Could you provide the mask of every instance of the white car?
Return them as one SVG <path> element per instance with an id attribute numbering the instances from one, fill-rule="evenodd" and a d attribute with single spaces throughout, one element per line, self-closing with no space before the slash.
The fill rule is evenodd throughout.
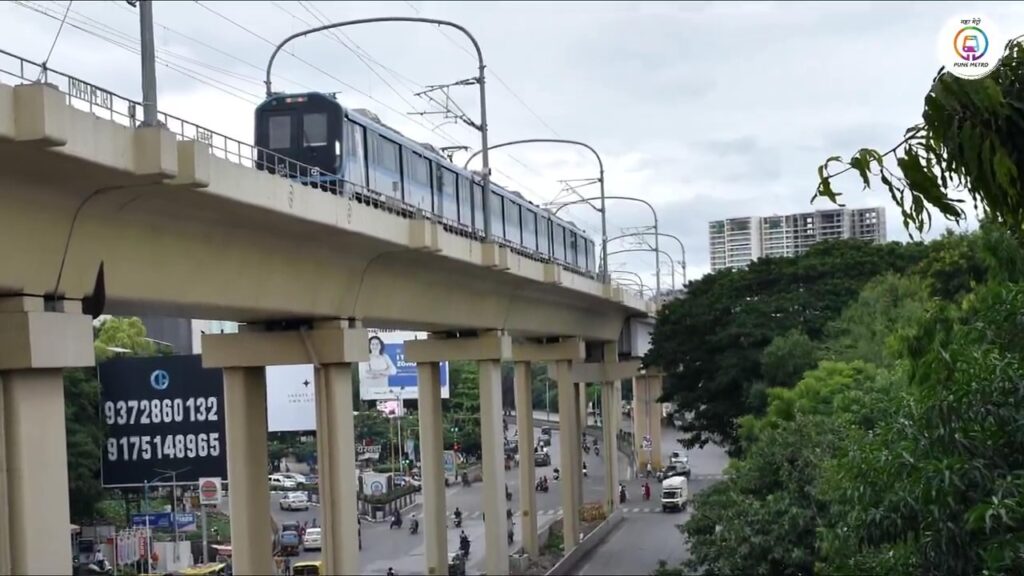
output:
<path id="1" fill-rule="evenodd" d="M 271 488 L 276 488 L 293 489 L 297 487 L 296 481 L 278 474 L 268 476 L 268 480 Z"/>
<path id="2" fill-rule="evenodd" d="M 684 452 L 680 451 L 673 451 L 670 457 L 669 462 L 671 464 L 677 463 L 682 464 L 688 464 L 688 456 Z"/>
<path id="3" fill-rule="evenodd" d="M 305 484 L 307 481 L 306 477 L 301 474 L 293 473 L 280 473 L 276 475 L 293 481 L 297 484 Z"/>
<path id="4" fill-rule="evenodd" d="M 281 510 L 288 510 L 292 511 L 297 510 L 309 510 L 309 502 L 305 493 L 299 492 L 292 492 L 284 496 L 279 503 Z"/>
<path id="5" fill-rule="evenodd" d="M 308 528 L 305 533 L 303 544 L 304 550 L 322 550 L 322 528 Z"/>

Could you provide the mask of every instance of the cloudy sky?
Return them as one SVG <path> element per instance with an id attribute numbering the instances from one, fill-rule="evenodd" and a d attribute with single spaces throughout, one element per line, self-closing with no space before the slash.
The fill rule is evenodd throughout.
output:
<path id="1" fill-rule="evenodd" d="M 922 98 L 939 65 L 936 47 L 939 32 L 950 17 L 982 13 L 1007 34 L 1024 33 L 1024 3 L 795 3 L 387 2 L 280 2 L 155 2 L 159 108 L 236 138 L 251 142 L 253 109 L 263 95 L 262 72 L 274 42 L 319 22 L 379 16 L 423 16 L 457 21 L 479 38 L 488 66 L 488 108 L 492 143 L 523 138 L 562 137 L 590 142 L 604 157 L 608 194 L 639 196 L 656 205 L 662 230 L 679 236 L 686 245 L 688 276 L 695 279 L 708 271 L 707 221 L 715 219 L 807 210 L 816 185 L 816 167 L 829 155 L 850 153 L 863 146 L 888 149 L 920 118 Z M 356 27 L 295 42 L 275 66 L 275 90 L 337 92 L 345 106 L 368 108 L 412 138 L 437 144 L 479 147 L 479 133 L 438 116 L 411 116 L 407 112 L 437 109 L 414 92 L 475 75 L 475 57 L 460 34 L 425 25 L 388 23 Z M 49 61 L 50 67 L 139 100 L 138 13 L 123 1 L 87 2 L 75 1 Z M 529 145 L 494 153 L 495 179 L 539 203 L 566 196 L 559 181 L 596 176 L 596 163 L 587 153 L 565 146 Z M 38 62 L 45 58 L 68 3 L 43 1 L 0 3 L 0 49 Z M 889 239 L 907 239 L 894 206 L 885 194 L 858 192 L 858 184 L 847 181 L 847 203 L 854 207 L 880 205 L 887 207 Z M 641 204 L 609 201 L 608 236 L 651 221 Z M 629 269 L 653 278 L 653 256 L 633 253 L 610 257 L 612 269 Z M 600 216 L 588 207 L 572 207 L 562 212 L 600 239 Z M 477 89 L 462 86 L 449 94 L 471 117 L 478 118 Z M 0 55 L 0 70 L 11 70 L 11 60 Z M 580 191 L 587 196 L 598 193 L 595 185 Z M 675 258 L 680 250 L 671 244 L 666 249 Z"/>

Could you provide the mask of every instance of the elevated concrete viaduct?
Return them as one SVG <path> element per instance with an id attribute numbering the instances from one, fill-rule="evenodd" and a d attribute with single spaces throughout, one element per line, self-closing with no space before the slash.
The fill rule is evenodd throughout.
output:
<path id="1" fill-rule="evenodd" d="M 72 563 L 66 542 L 68 506 L 61 369 L 93 364 L 89 314 L 155 314 L 245 322 L 240 334 L 204 336 L 204 365 L 224 369 L 229 479 L 236 506 L 232 530 L 236 574 L 264 574 L 271 570 L 267 520 L 265 365 L 311 363 L 316 366 L 318 445 L 323 472 L 326 573 L 357 573 L 351 385 L 353 364 L 365 359 L 366 326 L 429 331 L 432 339 L 407 343 L 407 355 L 419 364 L 428 574 L 445 573 L 444 494 L 440 481 L 441 451 L 439 361 L 462 359 L 480 363 L 487 524 L 486 549 L 488 574 L 508 573 L 500 438 L 499 362 L 517 360 L 517 402 L 528 402 L 528 362 L 552 362 L 560 392 L 561 414 L 580 414 L 580 391 L 587 381 L 602 383 L 606 406 L 618 406 L 618 379 L 637 374 L 638 362 L 620 361 L 615 344 L 628 321 L 649 318 L 655 305 L 619 287 L 444 227 L 441 223 L 394 206 L 329 193 L 251 168 L 253 149 L 242 143 L 218 144 L 211 132 L 167 116 L 167 127 L 136 128 L 134 118 L 103 119 L 81 108 L 111 107 L 115 96 L 91 86 L 86 105 L 51 85 L 30 83 L 16 86 L 0 84 L 0 573 L 64 574 Z M 576 544 L 580 498 L 579 417 L 562 417 L 566 549 Z M 535 511 L 526 497 L 527 537 L 527 549 L 537 551 Z M 603 343 L 605 353 L 597 362 L 585 362 L 584 342 Z M 614 458 L 606 458 L 610 509 L 616 505 Z M 519 410 L 526 430 L 531 428 L 529 405 Z M 81 95 L 83 82 L 69 80 L 68 92 Z M 524 468 L 532 475 L 532 459 L 524 458 Z"/>

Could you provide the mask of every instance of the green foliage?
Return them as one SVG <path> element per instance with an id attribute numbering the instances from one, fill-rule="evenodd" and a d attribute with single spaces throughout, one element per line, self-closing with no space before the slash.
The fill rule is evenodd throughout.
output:
<path id="1" fill-rule="evenodd" d="M 65 418 L 69 493 L 72 522 L 83 522 L 94 517 L 97 505 L 103 496 L 100 474 L 104 429 L 103 423 L 99 416 L 100 385 L 96 378 L 96 369 L 69 369 L 64 374 Z"/>
<path id="2" fill-rule="evenodd" d="M 151 356 L 155 354 L 156 348 L 154 343 L 146 339 L 146 328 L 138 317 L 109 317 L 100 324 L 94 345 L 97 361 L 105 360 L 115 354 L 110 348 L 118 348 L 131 351 L 123 354 L 133 356 Z"/>
<path id="3" fill-rule="evenodd" d="M 1024 521 L 1024 479 L 1019 472 L 1024 468 L 1024 431 L 1021 427 L 1024 344 L 1024 286 L 993 283 L 969 296 L 963 307 L 943 306 L 926 320 L 917 334 L 918 342 L 909 349 L 913 394 L 898 405 L 896 413 L 875 434 L 850 436 L 848 449 L 828 467 L 825 483 L 835 506 L 836 524 L 824 532 L 826 564 L 834 571 L 872 572 L 905 567 L 922 574 L 1003 574 L 1024 572 L 1024 535 L 1019 528 Z"/>
<path id="4" fill-rule="evenodd" d="M 766 385 L 770 387 L 790 387 L 796 384 L 805 372 L 817 363 L 818 353 L 817 346 L 804 334 L 798 330 L 793 330 L 783 335 L 776 337 L 763 352 L 761 361 L 763 378 Z"/>
<path id="5" fill-rule="evenodd" d="M 930 281 L 917 276 L 902 276 L 887 274 L 869 282 L 855 301 L 850 304 L 828 331 L 830 337 L 824 347 L 828 357 L 838 360 L 851 361 L 859 360 L 879 366 L 890 366 L 897 358 L 900 338 L 923 317 L 931 300 L 927 286 Z"/>
<path id="6" fill-rule="evenodd" d="M 882 273 L 906 271 L 927 256 L 927 247 L 919 244 L 900 245 L 896 244 L 876 245 L 854 240 L 819 243 L 799 257 L 759 259 L 743 270 L 726 270 L 707 275 L 689 285 L 687 297 L 673 301 L 661 309 L 645 364 L 660 366 L 668 372 L 665 397 L 694 410 L 694 416 L 685 426 L 690 447 L 715 440 L 735 449 L 736 419 L 764 407 L 764 352 L 775 339 L 796 330 L 815 342 L 825 336 L 828 327 L 868 281 Z M 770 378 L 794 380 L 793 373 L 808 358 L 799 358 L 785 374 L 779 361 L 769 367 Z M 798 338 L 780 341 L 779 345 L 800 345 Z"/>
<path id="7" fill-rule="evenodd" d="M 963 191 L 995 221 L 1004 224 L 1015 237 L 1024 238 L 1024 203 L 1021 196 L 1020 167 L 1024 166 L 1024 142 L 1020 136 L 1024 127 L 1024 46 L 1015 41 L 1008 46 L 998 67 L 984 79 L 964 80 L 940 70 L 925 98 L 922 122 L 907 129 L 905 140 L 884 155 L 873 149 L 860 149 L 848 162 L 837 156 L 831 157 L 818 169 L 819 183 L 815 196 L 837 202 L 841 194 L 833 190 L 832 178 L 839 173 L 829 171 L 834 164 L 844 165 L 859 175 L 865 189 L 877 178 L 900 208 L 904 225 L 908 230 L 921 232 L 931 225 L 931 209 L 938 210 L 945 218 L 961 221 L 965 216 L 959 201 L 952 196 L 953 191 Z M 891 153 L 895 155 L 895 163 L 885 159 Z"/>

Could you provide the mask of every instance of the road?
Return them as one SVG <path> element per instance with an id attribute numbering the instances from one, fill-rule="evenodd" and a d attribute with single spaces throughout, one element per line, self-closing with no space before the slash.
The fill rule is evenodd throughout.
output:
<path id="1" fill-rule="evenodd" d="M 361 525 L 362 533 L 361 574 L 384 574 L 390 566 L 400 575 L 425 573 L 424 536 L 422 531 L 416 535 L 411 535 L 406 528 L 402 530 L 389 530 L 389 523 L 372 523 L 364 520 Z M 473 543 L 468 571 L 479 574 L 484 568 L 484 525 L 482 515 L 482 483 L 476 483 L 468 487 L 457 485 L 449 488 L 446 495 L 449 517 L 457 506 L 463 513 L 463 528 Z M 607 452 L 602 444 L 601 456 L 585 455 L 589 473 L 584 483 L 584 502 L 600 502 L 604 501 L 603 480 L 603 460 Z M 542 528 L 556 520 L 561 512 L 561 492 L 557 482 L 552 482 L 549 493 L 537 493 L 538 527 Z M 319 506 L 311 506 L 308 511 L 282 511 L 279 506 L 280 494 L 271 494 L 271 510 L 276 521 L 320 522 Z M 513 548 L 521 546 L 520 525 L 518 519 L 519 493 L 518 471 L 514 469 L 505 475 L 513 498 L 510 506 L 515 514 L 515 527 L 516 537 Z M 551 479 L 553 467 L 559 466 L 559 432 L 554 429 L 551 448 L 552 466 L 536 468 L 536 478 L 546 474 Z M 449 527 L 449 553 L 457 551 L 459 530 Z M 291 562 L 320 559 L 319 551 L 304 551 Z M 403 513 L 406 519 L 412 514 L 422 515 L 422 505 L 418 502 Z M 624 474 L 627 464 L 626 459 L 614 452 L 619 458 L 620 474 Z M 229 502 L 225 501 L 221 508 L 229 512 Z M 510 424 L 509 434 L 514 434 L 515 426 Z M 544 424 L 538 424 L 534 435 L 539 434 L 539 427 Z M 525 489 L 534 489 L 533 483 Z"/>
<path id="2" fill-rule="evenodd" d="M 665 560 L 670 565 L 677 565 L 688 557 L 683 538 L 676 527 L 689 519 L 690 512 L 662 513 L 657 502 L 659 492 L 657 483 L 651 480 L 652 498 L 651 502 L 641 502 L 641 478 L 626 481 L 629 500 L 624 507 L 624 520 L 601 546 L 592 553 L 577 569 L 583 575 L 632 574 L 647 575 L 657 568 L 659 560 Z M 687 451 L 692 472 L 689 484 L 691 496 L 721 479 L 722 472 L 729 461 L 723 449 L 717 446 L 709 445 L 704 448 Z M 674 449 L 680 449 L 675 439 L 681 436 L 669 426 L 663 429 L 663 447 L 666 457 Z"/>

